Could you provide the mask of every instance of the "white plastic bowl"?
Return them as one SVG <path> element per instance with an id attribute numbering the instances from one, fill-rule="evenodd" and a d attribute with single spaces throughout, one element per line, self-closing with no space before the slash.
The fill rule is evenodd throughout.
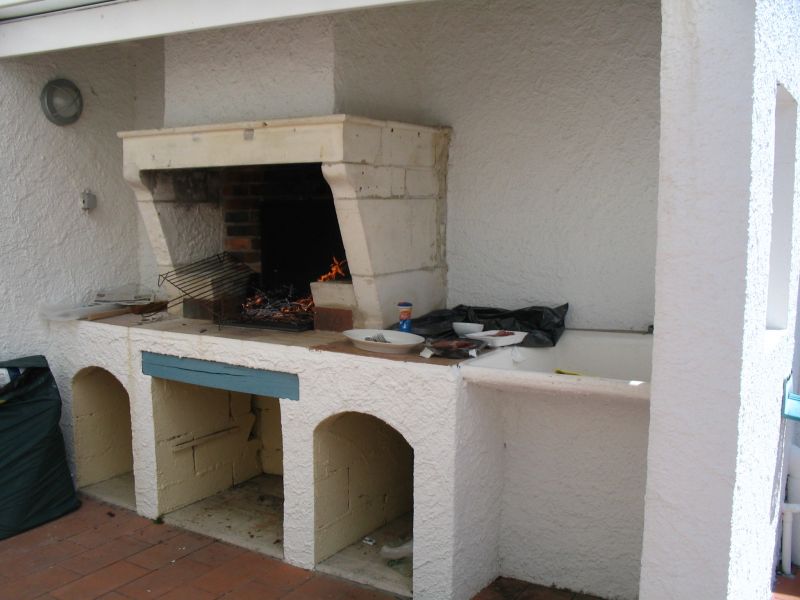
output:
<path id="1" fill-rule="evenodd" d="M 469 334 L 481 332 L 484 328 L 483 324 L 472 323 L 462 322 L 453 322 L 452 325 L 453 330 L 459 335 L 462 336 Z"/>

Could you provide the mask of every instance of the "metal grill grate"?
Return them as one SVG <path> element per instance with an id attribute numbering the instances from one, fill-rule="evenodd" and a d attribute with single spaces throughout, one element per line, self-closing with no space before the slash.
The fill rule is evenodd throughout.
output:
<path id="1" fill-rule="evenodd" d="M 221 324 L 224 318 L 225 299 L 239 300 L 245 296 L 255 274 L 253 270 L 227 252 L 208 257 L 180 267 L 159 276 L 158 283 L 160 287 L 167 283 L 174 287 L 180 294 L 169 301 L 168 307 L 174 307 L 188 299 L 207 303 L 215 317 L 217 322 Z"/>

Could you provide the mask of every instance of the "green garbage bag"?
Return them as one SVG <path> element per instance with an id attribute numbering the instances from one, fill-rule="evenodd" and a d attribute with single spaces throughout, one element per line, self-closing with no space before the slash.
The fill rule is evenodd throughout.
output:
<path id="1" fill-rule="evenodd" d="M 61 411 L 61 399 L 54 379 L 44 356 L 32 356 L 0 363 L 0 461 L 0 540 L 57 518 L 80 507 L 67 464 L 64 442 L 59 423 Z"/>

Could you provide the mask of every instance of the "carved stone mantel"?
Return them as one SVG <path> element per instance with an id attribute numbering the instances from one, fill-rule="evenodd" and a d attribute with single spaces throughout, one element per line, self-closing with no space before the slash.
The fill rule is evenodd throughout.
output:
<path id="1" fill-rule="evenodd" d="M 154 197 L 154 183 L 149 171 L 192 168 L 304 163 L 321 163 L 324 176 L 331 188 L 356 298 L 355 327 L 382 327 L 396 321 L 396 302 L 403 300 L 414 302 L 416 315 L 444 306 L 446 289 L 445 230 L 446 174 L 450 128 L 422 126 L 343 115 L 330 116 L 188 127 L 119 133 L 123 141 L 124 177 L 133 187 L 158 267 L 162 273 L 219 251 L 221 241 L 215 231 L 220 226 L 212 204 L 178 202 L 161 191 Z"/>

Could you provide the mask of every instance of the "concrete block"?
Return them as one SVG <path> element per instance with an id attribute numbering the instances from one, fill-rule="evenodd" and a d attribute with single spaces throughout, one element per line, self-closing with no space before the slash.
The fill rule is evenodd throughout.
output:
<path id="1" fill-rule="evenodd" d="M 428 128 L 418 128 L 411 126 L 405 126 L 401 124 L 390 124 L 382 128 L 381 147 L 381 154 L 377 164 L 408 167 L 434 167 L 436 156 L 436 138 L 439 132 Z"/>
<path id="2" fill-rule="evenodd" d="M 257 429 L 261 445 L 260 458 L 263 471 L 270 474 L 283 474 L 283 446 L 280 407 L 278 399 L 273 398 L 257 397 L 260 405 Z"/>
<path id="3" fill-rule="evenodd" d="M 263 410 L 268 409 L 272 409 L 278 407 L 279 411 L 279 399 L 274 397 L 253 395 L 252 398 L 252 405 L 254 410 L 256 409 Z"/>
<path id="4" fill-rule="evenodd" d="M 229 423 L 229 400 L 227 391 L 177 382 L 160 380 L 153 378 L 153 396 L 155 433 L 157 441 L 166 440 L 190 433 L 193 438 L 226 428 Z"/>
<path id="5" fill-rule="evenodd" d="M 356 301 L 352 283 L 347 281 L 335 281 L 321 282 L 317 281 L 310 284 L 312 296 L 316 307 L 352 308 L 356 306 Z"/>
<path id="6" fill-rule="evenodd" d="M 252 413 L 251 404 L 252 395 L 247 393 L 231 391 L 229 392 L 230 404 L 230 417 L 236 417 L 242 415 Z"/>
<path id="7" fill-rule="evenodd" d="M 160 485 L 169 485 L 176 484 L 193 478 L 195 474 L 194 454 L 191 448 L 176 452 L 174 450 L 174 445 L 172 440 L 162 441 L 156 443 L 156 463 L 157 479 Z"/>
<path id="8" fill-rule="evenodd" d="M 241 446 L 240 431 L 233 431 L 223 436 L 210 439 L 194 447 L 195 463 L 195 472 L 201 474 L 210 470 L 219 468 L 225 465 L 231 466 L 240 454 Z"/>
<path id="9" fill-rule="evenodd" d="M 350 500 L 348 468 L 344 468 L 330 472 L 316 480 L 314 493 L 315 503 L 315 523 L 317 528 L 321 528 L 333 523 L 342 517 L 349 509 Z"/>
<path id="10" fill-rule="evenodd" d="M 340 163 L 333 165 L 324 165 L 323 172 L 335 198 L 347 199 L 360 198 L 389 198 L 395 196 L 402 196 L 405 188 L 403 169 L 362 164 Z"/>
<path id="11" fill-rule="evenodd" d="M 443 240 L 439 236 L 441 223 L 437 202 L 431 199 L 360 199 L 358 205 L 359 223 L 368 253 L 368 271 L 362 270 L 363 259 L 351 264 L 350 252 L 348 248 L 348 262 L 352 275 L 377 275 L 409 270 L 431 268 L 441 266 Z"/>
<path id="12" fill-rule="evenodd" d="M 73 433 L 75 441 L 76 483 L 80 488 L 133 470 L 132 438 L 130 406 L 128 395 L 121 383 L 112 375 L 103 369 L 90 367 L 77 374 L 73 381 L 72 397 L 73 419 Z"/>
<path id="13" fill-rule="evenodd" d="M 263 472 L 259 456 L 261 448 L 261 442 L 257 439 L 253 439 L 240 446 L 240 452 L 232 466 L 233 485 L 241 483 L 261 474 Z"/>
<path id="14" fill-rule="evenodd" d="M 401 300 L 413 302 L 413 313 L 418 316 L 445 306 L 446 276 L 446 269 L 433 269 L 396 273 L 372 277 L 353 276 L 353 283 L 359 302 L 358 310 L 354 314 L 354 326 L 361 328 L 381 328 L 397 321 L 396 302 Z"/>
<path id="15" fill-rule="evenodd" d="M 420 198 L 434 198 L 440 196 L 440 181 L 439 174 L 434 168 L 426 168 L 422 169 L 407 169 L 405 172 L 405 189 L 406 193 L 409 197 Z"/>
<path id="16" fill-rule="evenodd" d="M 381 127 L 374 125 L 345 120 L 342 135 L 342 160 L 351 163 L 359 163 L 374 164 L 380 153 L 381 139 Z"/>
<path id="17" fill-rule="evenodd" d="M 348 267 L 351 273 L 372 273 L 370 251 L 364 231 L 364 226 L 359 209 L 360 201 L 349 199 L 339 199 L 335 197 L 334 202 L 341 234 L 348 261 Z"/>
<path id="18" fill-rule="evenodd" d="M 234 434 L 239 444 L 244 444 L 249 441 L 253 437 L 257 437 L 258 433 L 257 420 L 256 416 L 254 412 L 248 412 L 234 416 L 233 421 L 239 429 Z"/>
<path id="19" fill-rule="evenodd" d="M 391 195 L 394 197 L 402 197 L 407 194 L 406 173 L 405 169 L 401 167 L 392 167 L 391 170 L 392 175 L 391 188 Z"/>
<path id="20" fill-rule="evenodd" d="M 230 464 L 218 469 L 210 470 L 175 483 L 162 485 L 159 481 L 159 512 L 163 514 L 177 509 L 229 488 L 233 481 Z"/>

